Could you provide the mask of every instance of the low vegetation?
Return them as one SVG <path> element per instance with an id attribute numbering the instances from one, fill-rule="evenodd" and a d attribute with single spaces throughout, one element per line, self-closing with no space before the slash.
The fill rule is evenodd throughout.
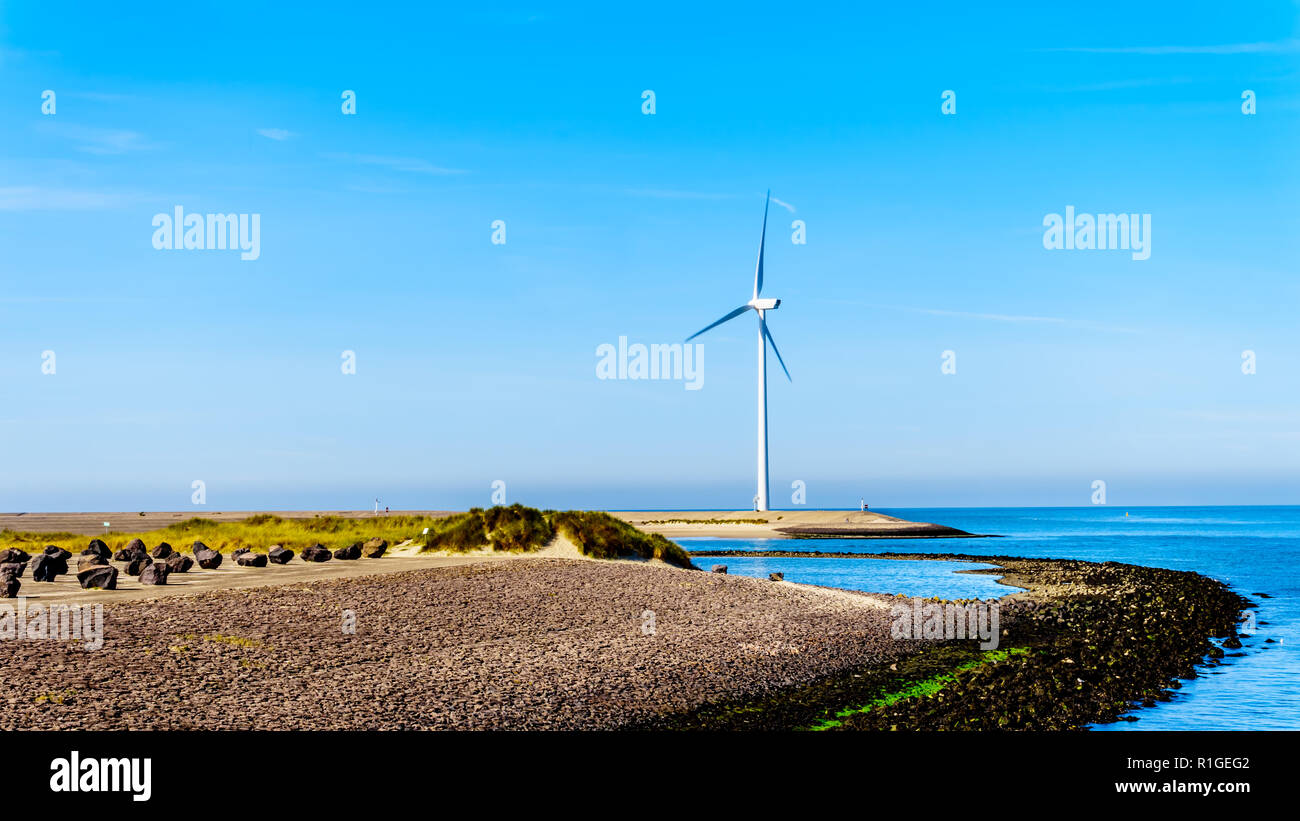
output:
<path id="1" fill-rule="evenodd" d="M 958 679 L 959 674 L 986 665 L 1005 661 L 1013 656 L 1024 655 L 1030 651 L 1025 648 L 1013 648 L 1007 651 L 991 650 L 982 652 L 979 657 L 956 665 L 950 672 L 916 680 L 891 692 L 886 692 L 863 705 L 841 709 L 806 729 L 817 731 L 842 728 L 849 719 L 889 708 L 903 700 L 929 698 L 937 695 Z"/>
<path id="2" fill-rule="evenodd" d="M 428 534 L 420 537 L 425 550 L 442 550 L 461 552 L 481 549 L 487 547 L 499 551 L 522 552 L 540 549 L 550 542 L 554 533 L 548 514 L 516 504 L 508 507 L 477 508 L 439 520 L 430 527 Z"/>
<path id="3" fill-rule="evenodd" d="M 625 558 L 658 559 L 680 567 L 693 567 L 689 555 L 678 545 L 657 534 L 648 534 L 604 512 L 586 511 L 569 511 L 565 512 L 547 512 L 553 527 L 571 541 L 587 556 L 605 559 Z"/>
<path id="4" fill-rule="evenodd" d="M 197 539 L 218 552 L 230 552 L 242 546 L 261 553 L 277 543 L 300 552 L 302 548 L 319 543 L 333 551 L 376 536 L 395 544 L 418 536 L 423 530 L 443 520 L 432 517 L 398 515 L 358 518 L 321 515 L 309 518 L 285 518 L 269 514 L 259 514 L 239 521 L 221 522 L 195 517 L 156 530 L 141 532 L 113 532 L 95 537 L 68 533 L 37 533 L 0 530 L 0 548 L 18 547 L 34 554 L 46 545 L 53 544 L 78 554 L 92 538 L 101 538 L 114 553 L 135 538 L 140 538 L 150 549 L 163 541 L 180 550 L 188 549 Z"/>
<path id="5" fill-rule="evenodd" d="M 468 551 L 486 547 L 501 551 L 524 552 L 541 549 L 559 534 L 568 539 L 586 556 L 601 559 L 661 560 L 680 567 L 693 567 L 688 554 L 677 545 L 661 536 L 645 533 L 606 513 L 594 511 L 542 511 L 517 505 L 485 509 L 475 509 L 440 520 L 422 539 L 426 550 Z"/>
<path id="6" fill-rule="evenodd" d="M 309 518 L 288 518 L 262 513 L 239 521 L 221 522 L 195 517 L 162 528 L 143 532 L 113 532 L 95 537 L 69 533 L 41 533 L 0 530 L 0 549 L 18 547 L 34 555 L 51 543 L 78 554 L 92 538 L 101 538 L 114 553 L 138 537 L 149 549 L 164 541 L 179 550 L 187 550 L 197 540 L 214 550 L 227 553 L 243 547 L 260 553 L 277 544 L 298 551 L 317 543 L 333 551 L 377 537 L 395 545 L 412 541 L 424 551 L 468 552 L 485 549 L 519 553 L 540 550 L 561 533 L 589 557 L 607 559 L 659 559 L 679 567 L 692 567 L 688 554 L 662 536 L 647 534 L 603 512 L 579 511 L 544 511 L 517 505 L 479 508 L 445 517 L 394 515 L 358 518 L 321 515 Z"/>

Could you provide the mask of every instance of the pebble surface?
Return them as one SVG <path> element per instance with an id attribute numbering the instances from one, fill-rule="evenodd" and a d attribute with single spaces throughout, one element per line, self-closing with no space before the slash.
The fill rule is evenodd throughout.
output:
<path id="1" fill-rule="evenodd" d="M 0 642 L 0 729 L 585 729 L 614 728 L 724 699 L 771 692 L 865 664 L 888 663 L 915 648 L 890 638 L 890 598 L 631 563 L 532 558 L 104 605 L 104 647 L 91 652 L 75 642 L 11 639 Z"/>

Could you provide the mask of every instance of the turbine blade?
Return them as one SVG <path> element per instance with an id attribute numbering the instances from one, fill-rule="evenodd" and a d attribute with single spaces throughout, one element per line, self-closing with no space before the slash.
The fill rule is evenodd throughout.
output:
<path id="1" fill-rule="evenodd" d="M 765 203 L 764 215 L 762 231 L 760 239 L 760 247 L 756 267 L 753 298 L 757 299 L 761 293 L 763 285 L 764 249 L 765 241 L 765 232 L 768 213 L 768 207 L 770 203 L 770 191 L 769 189 Z"/>
<path id="2" fill-rule="evenodd" d="M 738 316 L 751 309 L 749 305 L 742 305 L 699 331 L 686 338 L 687 342 L 699 336 L 709 330 Z"/>
<path id="3" fill-rule="evenodd" d="M 770 345 L 789 381 L 792 382 L 792 378 L 788 370 L 785 365 L 778 348 L 766 324 L 765 320 L 760 320 L 762 327 L 762 332 L 765 338 Z"/>

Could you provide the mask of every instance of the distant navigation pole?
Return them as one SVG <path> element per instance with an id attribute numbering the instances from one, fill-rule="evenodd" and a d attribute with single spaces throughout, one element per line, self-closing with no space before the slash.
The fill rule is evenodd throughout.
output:
<path id="1" fill-rule="evenodd" d="M 375 499 L 374 514 L 377 516 L 379 512 L 379 499 L 377 498 Z"/>

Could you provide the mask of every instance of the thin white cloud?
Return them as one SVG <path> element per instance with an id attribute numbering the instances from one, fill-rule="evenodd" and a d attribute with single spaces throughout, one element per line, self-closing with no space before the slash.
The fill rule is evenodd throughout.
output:
<path id="1" fill-rule="evenodd" d="M 1194 46 L 1184 45 L 1107 47 L 1066 47 L 1043 49 L 1045 51 L 1102 54 L 1178 55 L 1223 55 L 1246 54 L 1285 53 L 1300 51 L 1300 39 L 1286 39 L 1288 40 Z"/>
<path id="2" fill-rule="evenodd" d="M 0 46 L 0 63 L 7 59 L 21 60 L 28 58 L 57 58 L 61 56 L 60 52 L 52 50 L 35 50 L 17 49 L 9 47 Z"/>
<path id="3" fill-rule="evenodd" d="M 136 99 L 134 96 L 125 94 L 98 92 L 60 92 L 59 97 L 68 97 L 106 103 L 118 103 L 130 101 Z"/>
<path id="4" fill-rule="evenodd" d="M 123 204 L 129 197 L 116 193 L 52 188 L 35 186 L 14 186 L 12 187 L 0 187 L 0 211 L 75 210 L 97 210 L 117 207 Z"/>
<path id="5" fill-rule="evenodd" d="M 74 304 L 111 302 L 116 303 L 137 303 L 147 301 L 146 298 L 138 297 L 93 295 L 95 296 L 19 296 L 15 297 L 7 296 L 0 296 L 0 303 L 9 304 Z"/>
<path id="6" fill-rule="evenodd" d="M 1099 331 L 1122 333 L 1144 333 L 1139 329 L 1114 326 L 1089 320 L 1044 316 L 972 312 L 887 305 L 859 300 L 833 299 L 815 299 L 827 303 L 922 314 L 934 316 L 997 322 L 1031 324 L 1046 324 L 1080 328 Z"/>
<path id="7" fill-rule="evenodd" d="M 1171 412 L 1175 415 L 1207 422 L 1220 423 L 1235 423 L 1262 424 L 1279 422 L 1293 424 L 1300 420 L 1300 415 L 1293 411 L 1265 411 L 1251 410 L 1245 411 L 1229 410 L 1175 409 Z"/>
<path id="8" fill-rule="evenodd" d="M 700 200 L 718 200 L 731 198 L 733 195 L 679 190 L 633 188 L 623 190 L 627 194 L 633 196 L 667 199 Z"/>
<path id="9" fill-rule="evenodd" d="M 344 190 L 354 191 L 359 193 L 388 195 L 389 194 L 403 194 L 410 193 L 409 189 L 395 186 L 382 185 L 378 185 L 367 183 L 360 183 L 358 184 L 349 184 L 344 186 Z"/>
<path id="10" fill-rule="evenodd" d="M 503 23 L 507 25 L 531 25 L 537 23 L 544 22 L 548 19 L 546 15 L 535 13 L 529 13 L 527 14 L 510 14 L 501 18 Z"/>
<path id="11" fill-rule="evenodd" d="M 320 156 L 328 159 L 367 165 L 378 166 L 401 172 L 422 174 L 439 176 L 444 175 L 455 175 L 468 173 L 464 170 L 437 166 L 423 159 L 365 154 L 339 153 L 325 153 Z"/>
<path id="12" fill-rule="evenodd" d="M 794 206 L 788 203 L 787 203 L 776 197 L 772 197 L 772 201 L 777 204 L 785 208 L 792 214 L 796 212 L 796 210 Z"/>
<path id="13" fill-rule="evenodd" d="M 266 128 L 264 129 L 258 129 L 257 133 L 262 136 L 277 141 L 283 141 L 299 135 L 294 132 L 278 128 Z"/>
<path id="14" fill-rule="evenodd" d="M 1015 323 L 1055 324 L 1124 333 L 1139 333 L 1134 329 L 1110 326 L 1086 320 L 1028 315 L 1012 315 L 992 313 L 968 312 L 937 309 L 904 308 L 904 310 L 936 316 L 943 316 L 988 321 Z"/>
<path id="15" fill-rule="evenodd" d="M 114 155 L 154 148 L 143 135 L 134 131 L 118 129 L 106 129 L 59 123 L 42 123 L 43 130 L 76 143 L 77 150 L 98 155 Z"/>
<path id="16" fill-rule="evenodd" d="M 1192 78 L 1182 77 L 1167 77 L 1163 78 L 1129 79 L 1099 82 L 1067 86 L 1040 86 L 1043 90 L 1054 93 L 1089 92 L 1100 92 L 1181 84 L 1193 82 Z"/>
<path id="17" fill-rule="evenodd" d="M 911 308 L 906 310 L 937 316 L 949 316 L 976 319 L 1009 322 L 1030 322 L 1063 323 L 1068 321 L 1062 318 L 1027 315 L 1010 315 L 989 313 L 969 312 L 938 309 Z"/>

